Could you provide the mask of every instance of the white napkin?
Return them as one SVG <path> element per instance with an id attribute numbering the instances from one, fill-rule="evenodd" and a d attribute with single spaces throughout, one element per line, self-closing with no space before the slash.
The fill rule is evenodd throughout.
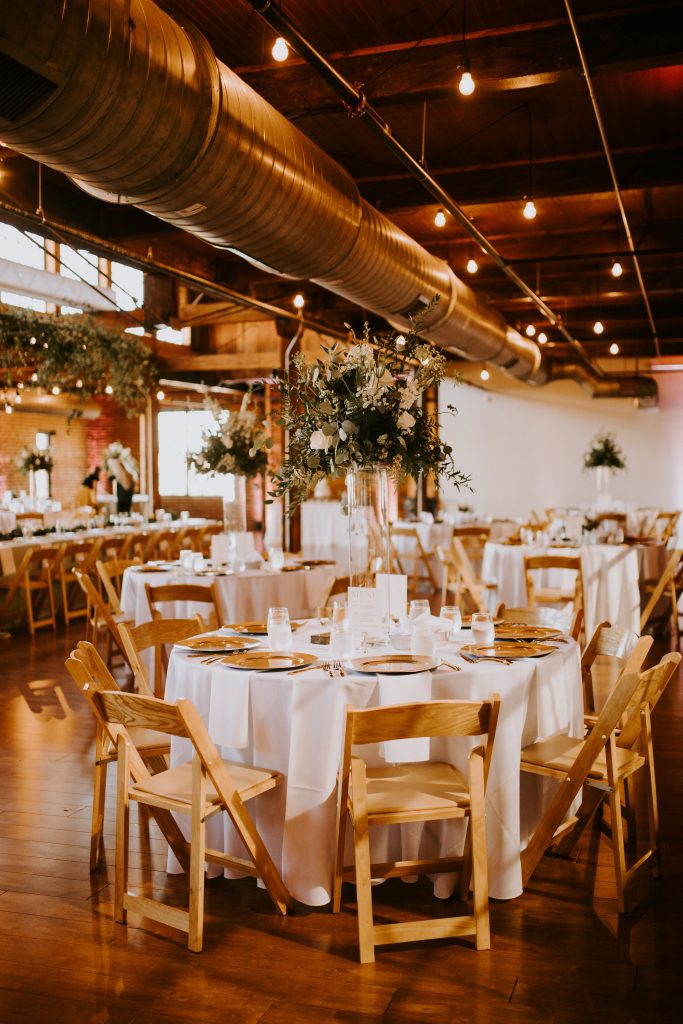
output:
<path id="1" fill-rule="evenodd" d="M 382 706 L 405 703 L 428 701 L 432 699 L 432 674 L 428 671 L 407 675 L 389 675 L 377 674 L 379 703 Z M 387 741 L 381 744 L 381 753 L 385 760 L 391 763 L 428 761 L 430 754 L 430 737 L 403 739 Z"/>

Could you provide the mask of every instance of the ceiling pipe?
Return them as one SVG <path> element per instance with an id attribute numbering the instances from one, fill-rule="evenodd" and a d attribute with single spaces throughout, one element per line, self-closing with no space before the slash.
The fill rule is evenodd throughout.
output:
<path id="1" fill-rule="evenodd" d="M 71 176 L 84 190 L 109 201 L 131 203 L 218 246 L 228 248 L 269 272 L 289 277 L 305 277 L 379 315 L 403 330 L 436 294 L 441 299 L 427 310 L 423 334 L 445 349 L 473 361 L 486 361 L 529 383 L 543 384 L 550 374 L 537 346 L 509 327 L 498 313 L 485 305 L 450 269 L 362 199 L 351 176 L 215 58 L 204 37 L 191 26 L 182 29 L 150 0 L 65 0 L 46 17 L 42 0 L 29 0 L 0 9 L 0 47 L 5 87 L 0 104 L 0 137 L 16 150 Z"/>
<path id="2" fill-rule="evenodd" d="M 640 266 L 613 159 L 589 69 L 572 9 L 570 0 L 564 0 L 568 18 L 578 53 L 583 73 L 610 174 L 615 195 L 633 264 L 649 322 L 657 357 L 661 357 L 660 342 Z"/>

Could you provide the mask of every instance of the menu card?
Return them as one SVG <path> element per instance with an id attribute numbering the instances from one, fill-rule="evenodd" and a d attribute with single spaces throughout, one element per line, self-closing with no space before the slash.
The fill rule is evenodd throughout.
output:
<path id="1" fill-rule="evenodd" d="M 384 629 L 384 620 L 383 609 L 379 594 L 376 588 L 364 587 L 348 587 L 348 623 L 351 636 L 360 638 L 364 632 L 371 636 L 381 635 Z"/>

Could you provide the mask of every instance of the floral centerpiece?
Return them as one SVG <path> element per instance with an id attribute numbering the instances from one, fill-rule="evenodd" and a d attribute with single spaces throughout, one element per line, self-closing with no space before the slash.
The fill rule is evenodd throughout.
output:
<path id="1" fill-rule="evenodd" d="M 604 431 L 595 435 L 590 444 L 589 450 L 585 453 L 583 464 L 585 469 L 590 469 L 604 467 L 613 473 L 626 467 L 625 457 L 616 440 L 615 433 Z"/>
<path id="2" fill-rule="evenodd" d="M 24 446 L 16 459 L 16 464 L 22 475 L 43 470 L 51 473 L 54 463 L 53 458 L 48 450 L 41 450 L 31 446 Z"/>
<path id="3" fill-rule="evenodd" d="M 309 365 L 302 354 L 294 357 L 294 373 L 278 380 L 282 402 L 281 425 L 290 432 L 289 450 L 282 468 L 275 476 L 274 497 L 290 492 L 293 508 L 300 503 L 323 477 L 345 475 L 355 468 L 384 467 L 397 481 L 407 476 L 441 476 L 459 486 L 468 484 L 468 478 L 456 468 L 451 447 L 439 439 L 437 419 L 424 412 L 421 399 L 425 390 L 444 379 L 446 358 L 421 338 L 416 327 L 404 336 L 373 336 L 367 323 L 361 341 L 352 332 L 354 342 L 349 348 L 337 343 L 323 349 L 324 357 Z"/>
<path id="4" fill-rule="evenodd" d="M 129 447 L 124 447 L 121 441 L 114 441 L 105 448 L 102 455 L 102 459 L 103 467 L 109 477 L 113 476 L 118 480 L 121 468 L 136 482 L 139 478 L 139 466 Z"/>
<path id="5" fill-rule="evenodd" d="M 266 421 L 259 421 L 256 411 L 249 407 L 251 400 L 251 392 L 246 392 L 239 411 L 235 413 L 228 412 L 213 402 L 208 403 L 216 422 L 216 429 L 203 432 L 202 447 L 199 451 L 188 456 L 188 463 L 197 473 L 214 475 L 233 474 L 251 478 L 266 470 L 268 459 L 268 449 L 273 445 Z"/>

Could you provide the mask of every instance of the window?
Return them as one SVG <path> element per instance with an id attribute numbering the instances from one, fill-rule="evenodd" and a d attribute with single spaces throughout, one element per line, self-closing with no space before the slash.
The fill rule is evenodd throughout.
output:
<path id="1" fill-rule="evenodd" d="M 172 344 L 185 345 L 190 345 L 191 328 L 187 327 L 179 329 L 175 329 L 171 327 L 164 327 L 156 330 L 156 336 L 158 340 Z"/>
<path id="2" fill-rule="evenodd" d="M 158 460 L 159 494 L 166 496 L 220 496 L 230 500 L 234 492 L 234 480 L 232 475 L 215 477 L 199 474 L 187 466 L 187 455 L 200 450 L 203 431 L 216 427 L 214 417 L 209 410 L 161 411 L 158 415 Z"/>
<path id="3" fill-rule="evenodd" d="M 144 291 L 144 275 L 142 271 L 117 262 L 112 260 L 111 267 L 111 286 L 115 293 L 118 306 L 123 310 L 132 310 L 143 305 Z"/>
<path id="4" fill-rule="evenodd" d="M 50 480 L 47 470 L 39 470 L 34 473 L 36 498 L 49 498 L 50 494 Z M 38 451 L 46 451 L 50 450 L 51 436 L 50 432 L 42 432 L 38 431 L 35 436 L 35 446 Z"/>
<path id="5" fill-rule="evenodd" d="M 13 262 L 38 269 L 45 269 L 45 254 L 43 249 L 44 241 L 40 236 L 30 233 L 26 234 L 7 224 L 0 222 L 0 252 L 3 258 Z M 37 312 L 46 312 L 46 304 L 44 300 L 6 291 L 0 291 L 0 300 L 10 305 L 33 310 Z"/>

